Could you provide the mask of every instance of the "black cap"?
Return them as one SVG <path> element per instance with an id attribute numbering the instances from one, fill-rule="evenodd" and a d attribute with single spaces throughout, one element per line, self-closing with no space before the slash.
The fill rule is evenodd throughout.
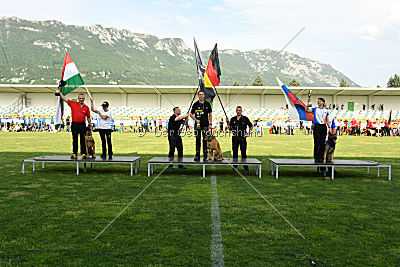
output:
<path id="1" fill-rule="evenodd" d="M 105 101 L 100 105 L 104 107 L 109 107 L 109 103 L 106 101 Z"/>

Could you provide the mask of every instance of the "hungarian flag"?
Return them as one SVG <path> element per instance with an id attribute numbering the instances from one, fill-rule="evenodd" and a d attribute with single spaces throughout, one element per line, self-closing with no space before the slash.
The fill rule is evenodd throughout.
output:
<path id="1" fill-rule="evenodd" d="M 204 76 L 204 80 L 206 99 L 208 94 L 208 99 L 212 100 L 208 102 L 212 102 L 215 96 L 215 93 L 213 88 L 218 85 L 219 85 L 220 81 L 221 70 L 220 69 L 218 52 L 217 45 L 216 43 L 215 46 L 210 55 L 209 61 L 208 61 L 205 72 Z"/>
<path id="2" fill-rule="evenodd" d="M 61 81 L 65 81 L 66 85 L 62 87 L 61 92 L 64 96 L 71 92 L 82 85 L 84 85 L 84 82 L 77 68 L 68 51 L 66 51 L 61 78 Z M 61 124 L 64 111 L 64 104 L 60 96 L 58 98 L 55 124 L 57 128 Z"/>

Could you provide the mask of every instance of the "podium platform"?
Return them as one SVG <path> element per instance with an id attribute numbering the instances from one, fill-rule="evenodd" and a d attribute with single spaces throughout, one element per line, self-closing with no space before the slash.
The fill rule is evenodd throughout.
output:
<path id="1" fill-rule="evenodd" d="M 270 158 L 268 161 L 268 172 L 272 171 L 270 172 L 273 176 L 275 171 L 275 178 L 278 179 L 279 175 L 279 167 L 288 166 L 297 167 L 301 166 L 314 167 L 331 167 L 331 179 L 334 180 L 334 169 L 337 167 L 366 167 L 369 174 L 371 168 L 377 168 L 377 177 L 381 176 L 380 175 L 380 168 L 384 167 L 388 168 L 388 180 L 391 181 L 391 165 L 389 165 L 377 162 L 364 160 L 344 160 L 340 159 L 334 160 L 334 163 L 315 163 L 313 159 L 285 159 Z"/>
<path id="2" fill-rule="evenodd" d="M 204 161 L 202 158 L 200 161 L 196 161 L 192 158 L 174 158 L 174 159 L 167 157 L 154 157 L 148 161 L 148 177 L 156 171 L 157 165 L 169 165 L 172 160 L 174 165 L 180 165 L 178 164 L 187 165 L 197 165 L 202 166 L 202 177 L 205 177 L 206 173 L 206 166 L 232 166 L 234 165 L 241 166 L 245 165 L 252 166 L 255 173 L 261 179 L 261 174 L 262 162 L 255 158 L 237 159 L 224 159 L 221 161 Z"/>
<path id="3" fill-rule="evenodd" d="M 36 168 L 36 163 L 41 163 L 42 168 L 45 168 L 45 163 L 71 163 L 76 164 L 76 174 L 79 175 L 79 168 L 80 164 L 84 164 L 84 172 L 86 172 L 86 164 L 90 163 L 92 169 L 94 164 L 99 164 L 97 163 L 106 164 L 118 163 L 121 164 L 130 164 L 130 175 L 133 176 L 133 165 L 135 165 L 135 175 L 139 169 L 137 168 L 141 169 L 141 158 L 136 156 L 136 157 L 113 156 L 112 160 L 106 159 L 101 159 L 99 156 L 94 159 L 88 158 L 90 159 L 71 159 L 70 156 L 60 155 L 54 155 L 52 156 L 43 156 L 26 159 L 23 160 L 22 165 L 22 173 L 25 174 L 25 164 L 28 162 L 32 162 L 33 168 L 32 166 L 34 172 Z"/>

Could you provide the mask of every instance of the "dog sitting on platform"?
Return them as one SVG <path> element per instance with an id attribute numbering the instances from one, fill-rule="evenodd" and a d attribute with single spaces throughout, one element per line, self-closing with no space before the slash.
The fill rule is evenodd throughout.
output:
<path id="1" fill-rule="evenodd" d="M 334 161 L 334 155 L 337 139 L 337 134 L 335 133 L 329 133 L 327 142 L 326 143 L 324 155 L 324 162 L 327 163 L 333 163 Z"/>
<path id="2" fill-rule="evenodd" d="M 329 132 L 327 141 L 325 146 L 324 157 L 324 163 L 333 163 L 334 161 L 334 154 L 336 146 L 337 140 L 337 133 L 335 132 L 336 133 Z M 328 175 L 331 171 L 332 170 L 331 167 L 328 168 L 328 173 L 326 173 L 326 169 L 324 167 L 324 179 L 327 180 L 331 180 L 331 179 Z"/>
<path id="3" fill-rule="evenodd" d="M 215 136 L 211 133 L 209 133 L 206 138 L 207 142 L 207 160 L 210 160 L 210 155 L 211 157 L 211 161 L 215 161 L 216 160 L 220 161 L 223 160 L 223 153 L 221 149 L 220 145 Z"/>
<path id="4" fill-rule="evenodd" d="M 95 143 L 94 139 L 92 135 L 92 130 L 91 132 L 90 128 L 87 128 L 85 136 L 85 140 L 86 152 L 87 157 L 92 156 L 93 159 L 96 158 L 95 155 Z"/>

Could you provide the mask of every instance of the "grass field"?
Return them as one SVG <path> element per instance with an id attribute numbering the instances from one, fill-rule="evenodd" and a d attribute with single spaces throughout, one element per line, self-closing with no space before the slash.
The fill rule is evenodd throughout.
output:
<path id="1" fill-rule="evenodd" d="M 375 160 L 392 165 L 392 182 L 387 181 L 387 170 L 378 178 L 374 169 L 369 175 L 364 168 L 339 168 L 335 181 L 323 181 L 312 168 L 281 168 L 279 181 L 267 174 L 264 162 L 263 178 L 259 179 L 252 173 L 242 173 L 306 238 L 301 238 L 249 185 L 244 179 L 228 167 L 207 170 L 208 177 L 202 179 L 200 167 L 189 166 L 187 170 L 167 170 L 97 239 L 93 239 L 155 176 L 147 177 L 147 160 L 154 156 L 165 156 L 168 149 L 167 139 L 150 135 L 139 137 L 133 134 L 113 133 L 115 155 L 138 155 L 142 157 L 142 172 L 130 177 L 128 165 L 96 165 L 92 171 L 76 176 L 74 164 L 47 164 L 45 169 L 38 168 L 33 174 L 28 163 L 26 175 L 21 174 L 21 159 L 42 155 L 71 154 L 71 135 L 66 133 L 0 133 L 0 263 L 16 265 L 119 265 L 126 264 L 138 266 L 205 266 L 221 264 L 212 247 L 215 221 L 212 209 L 217 191 L 223 251 L 217 251 L 220 260 L 222 254 L 225 266 L 269 266 L 306 264 L 306 257 L 298 255 L 303 250 L 307 257 L 332 265 L 345 266 L 385 265 L 394 266 L 400 264 L 400 182 L 400 155 L 399 138 L 354 137 L 350 136 L 339 137 L 335 158 Z M 248 154 L 265 162 L 268 157 L 293 157 L 310 158 L 312 154 L 312 137 L 303 135 L 287 136 L 266 136 L 249 138 Z M 184 152 L 186 156 L 194 155 L 194 138 L 184 137 Z M 220 138 L 222 150 L 230 151 L 230 138 Z M 101 141 L 96 133 L 97 151 Z"/>

